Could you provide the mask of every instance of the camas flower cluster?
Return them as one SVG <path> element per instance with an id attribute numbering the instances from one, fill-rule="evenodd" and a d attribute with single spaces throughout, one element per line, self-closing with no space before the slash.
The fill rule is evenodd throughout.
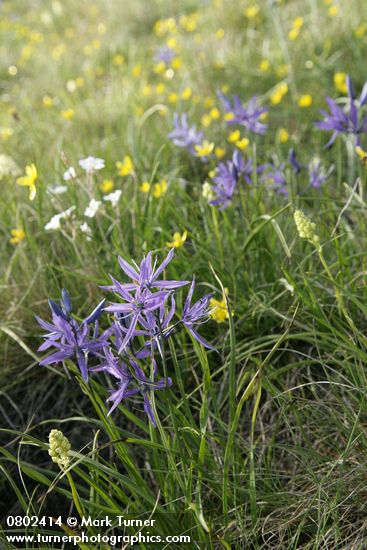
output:
<path id="1" fill-rule="evenodd" d="M 190 281 L 170 280 L 161 278 L 173 257 L 173 248 L 159 266 L 150 251 L 144 258 L 139 265 L 132 265 L 122 258 L 118 258 L 120 267 L 129 281 L 124 283 L 110 276 L 112 284 L 101 287 L 114 294 L 117 300 L 107 305 L 103 299 L 87 318 L 78 323 L 72 312 L 72 305 L 68 292 L 63 289 L 60 304 L 49 300 L 52 317 L 52 322 L 45 321 L 37 317 L 37 321 L 47 332 L 44 336 L 45 340 L 38 351 L 42 351 L 52 348 L 57 350 L 40 362 L 41 365 L 57 364 L 71 359 L 78 367 L 86 384 L 90 373 L 104 372 L 111 377 L 115 386 L 107 400 L 112 404 L 109 414 L 126 398 L 140 394 L 143 399 L 144 409 L 150 421 L 155 427 L 156 421 L 150 398 L 150 392 L 170 387 L 173 381 L 168 377 L 158 378 L 158 367 L 159 357 L 163 357 L 166 342 L 180 326 L 185 326 L 194 339 L 207 348 L 213 348 L 197 331 L 198 326 L 209 319 L 211 292 L 192 304 L 196 280 L 192 280 L 181 314 L 176 311 L 175 293 L 182 287 L 188 285 Z M 102 332 L 99 328 L 101 317 L 106 313 L 111 314 L 109 327 Z"/>

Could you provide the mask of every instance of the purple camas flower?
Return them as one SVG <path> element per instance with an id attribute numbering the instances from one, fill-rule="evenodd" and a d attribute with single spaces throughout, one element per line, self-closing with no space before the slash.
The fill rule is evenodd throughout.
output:
<path id="1" fill-rule="evenodd" d="M 233 96 L 232 102 L 222 93 L 218 91 L 218 95 L 225 109 L 227 114 L 229 114 L 226 121 L 228 125 L 238 124 L 257 134 L 265 134 L 267 129 L 268 125 L 261 122 L 261 116 L 268 111 L 268 109 L 259 105 L 257 96 L 255 96 L 250 99 L 246 105 L 243 105 L 238 95 Z"/>
<path id="2" fill-rule="evenodd" d="M 204 338 L 199 335 L 195 328 L 197 324 L 206 322 L 209 318 L 210 304 L 210 298 L 213 296 L 214 292 L 209 293 L 203 297 L 192 306 L 191 302 L 195 286 L 195 280 L 193 280 L 184 305 L 182 318 L 182 322 L 194 338 L 205 347 L 210 349 L 214 349 Z"/>
<path id="3" fill-rule="evenodd" d="M 283 161 L 278 167 L 273 164 L 268 164 L 268 171 L 265 172 L 262 178 L 262 181 L 267 184 L 279 194 L 286 196 L 288 196 L 286 177 L 284 170 L 285 168 L 285 164 Z"/>
<path id="4" fill-rule="evenodd" d="M 150 251 L 138 265 L 129 263 L 119 256 L 119 263 L 124 273 L 130 281 L 122 283 L 111 277 L 112 284 L 102 287 L 115 293 L 121 300 L 106 307 L 103 300 L 87 318 L 79 324 L 73 316 L 69 294 L 63 289 L 60 305 L 50 300 L 52 315 L 52 323 L 37 318 L 38 322 L 47 332 L 39 351 L 55 347 L 57 351 L 39 363 L 45 365 L 61 362 L 67 359 L 75 361 L 80 369 L 84 382 L 88 380 L 88 355 L 93 355 L 93 366 L 89 370 L 94 373 L 102 371 L 117 381 L 117 388 L 112 391 L 108 401 L 112 403 L 109 415 L 123 399 L 141 394 L 144 404 L 144 409 L 150 421 L 155 426 L 156 420 L 150 399 L 151 392 L 172 386 L 172 380 L 168 377 L 157 379 L 158 368 L 156 350 L 164 360 L 165 347 L 164 343 L 178 327 L 184 325 L 195 339 L 207 348 L 213 347 L 197 333 L 196 327 L 209 319 L 210 301 L 211 293 L 205 296 L 195 303 L 191 304 L 194 287 L 193 281 L 184 306 L 182 316 L 176 315 L 176 304 L 174 293 L 189 282 L 160 278 L 174 255 L 173 248 L 159 266 Z M 112 322 L 106 330 L 99 335 L 98 328 L 98 319 L 104 310 L 113 314 Z M 94 324 L 93 334 L 90 334 L 92 324 Z"/>
<path id="5" fill-rule="evenodd" d="M 182 114 L 181 117 L 176 112 L 174 115 L 174 129 L 168 136 L 171 141 L 177 146 L 182 148 L 186 148 L 190 153 L 194 155 L 195 151 L 194 146 L 202 143 L 204 136 L 203 132 L 197 130 L 195 125 L 189 126 L 188 122 L 188 118 L 186 113 Z"/>
<path id="6" fill-rule="evenodd" d="M 219 210 L 227 208 L 231 201 L 238 182 L 242 176 L 247 184 L 251 185 L 254 172 L 254 162 L 250 158 L 245 161 L 240 153 L 237 149 L 233 154 L 232 159 L 228 161 L 219 163 L 216 169 L 216 174 L 213 178 L 214 185 L 211 190 L 216 194 L 214 199 L 210 201 L 210 204 L 216 206 L 220 206 Z M 267 165 L 260 165 L 256 167 L 256 173 L 260 174 L 266 169 Z"/>
<path id="7" fill-rule="evenodd" d="M 51 300 L 48 300 L 52 314 L 52 323 L 43 320 L 36 316 L 36 318 L 41 327 L 47 331 L 44 343 L 39 347 L 38 351 L 44 351 L 50 348 L 55 348 L 58 350 L 41 361 L 39 365 L 48 365 L 62 362 L 68 359 L 75 360 L 81 372 L 84 381 L 88 381 L 88 375 L 87 360 L 89 352 L 95 352 L 102 348 L 102 344 L 98 339 L 98 320 L 103 310 L 105 300 L 99 303 L 92 313 L 83 321 L 79 324 L 72 315 L 72 308 L 70 298 L 67 291 L 63 288 L 60 306 Z M 95 322 L 93 337 L 90 336 L 90 327 Z"/>
<path id="8" fill-rule="evenodd" d="M 320 114 L 324 117 L 322 121 L 317 121 L 314 125 L 318 128 L 325 131 L 333 131 L 332 135 L 325 147 L 329 147 L 332 145 L 339 134 L 350 134 L 355 137 L 356 145 L 360 145 L 360 141 L 359 134 L 367 132 L 367 116 L 364 116 L 362 111 L 367 101 L 367 81 L 364 85 L 358 101 L 355 96 L 351 79 L 348 75 L 347 79 L 348 99 L 344 108 L 340 106 L 330 97 L 326 97 L 326 101 L 329 107 L 330 111 L 320 110 Z"/>
<path id="9" fill-rule="evenodd" d="M 309 178 L 310 186 L 316 188 L 320 188 L 325 182 L 334 170 L 334 165 L 330 166 L 327 171 L 321 164 L 321 160 L 318 158 L 314 158 L 308 165 Z"/>
<path id="10" fill-rule="evenodd" d="M 164 62 L 166 65 L 170 63 L 175 56 L 176 55 L 174 51 L 169 46 L 165 45 L 161 47 L 155 52 L 154 57 L 154 61 L 157 62 Z"/>

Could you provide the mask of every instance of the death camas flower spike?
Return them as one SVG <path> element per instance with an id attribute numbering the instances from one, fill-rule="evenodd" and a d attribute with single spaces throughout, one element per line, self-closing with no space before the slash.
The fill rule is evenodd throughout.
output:
<path id="1" fill-rule="evenodd" d="M 182 315 L 176 312 L 175 292 L 190 282 L 185 280 L 162 279 L 163 274 L 173 257 L 173 248 L 159 266 L 153 258 L 152 252 L 148 253 L 139 264 L 131 264 L 121 257 L 118 258 L 120 266 L 128 281 L 120 282 L 110 275 L 112 284 L 101 287 L 114 293 L 119 300 L 106 306 L 103 300 L 87 318 L 79 324 L 73 316 L 69 294 L 63 289 L 60 305 L 50 300 L 52 323 L 37 318 L 40 325 L 46 330 L 45 341 L 38 350 L 43 351 L 50 348 L 56 348 L 56 352 L 42 360 L 40 364 L 45 365 L 62 362 L 68 359 L 76 362 L 82 374 L 84 381 L 88 381 L 88 371 L 95 374 L 102 371 L 109 376 L 117 387 L 111 390 L 108 400 L 112 404 L 109 415 L 124 399 L 141 395 L 143 402 L 144 410 L 152 424 L 156 425 L 155 413 L 151 401 L 152 392 L 171 387 L 172 381 L 167 374 L 161 379 L 158 375 L 158 360 L 164 357 L 165 342 L 181 326 L 185 326 L 192 337 L 206 347 L 214 349 L 197 331 L 197 327 L 209 319 L 211 310 L 210 299 L 213 293 L 207 294 L 192 305 L 192 299 L 195 285 L 192 281 L 183 309 Z M 109 317 L 110 325 L 103 333 L 98 334 L 98 319 L 104 311 L 113 315 Z M 90 335 L 90 326 L 94 323 L 94 332 Z"/>

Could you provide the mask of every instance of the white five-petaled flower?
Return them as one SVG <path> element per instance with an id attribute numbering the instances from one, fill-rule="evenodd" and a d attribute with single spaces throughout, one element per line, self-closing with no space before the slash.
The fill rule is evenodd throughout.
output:
<path id="1" fill-rule="evenodd" d="M 44 228 L 46 231 L 53 230 L 57 230 L 61 228 L 61 220 L 70 217 L 72 211 L 77 207 L 73 206 L 60 213 L 53 216 L 50 220 L 45 226 Z"/>
<path id="2" fill-rule="evenodd" d="M 79 160 L 79 164 L 88 174 L 92 174 L 94 171 L 103 169 L 105 166 L 105 162 L 103 159 L 90 156 L 87 157 L 87 158 Z"/>
<path id="3" fill-rule="evenodd" d="M 118 203 L 122 193 L 122 191 L 118 189 L 118 190 L 115 191 L 103 197 L 103 200 L 111 203 L 112 207 L 116 207 Z"/>
<path id="4" fill-rule="evenodd" d="M 70 166 L 64 173 L 63 178 L 66 181 L 68 181 L 72 179 L 76 178 L 76 172 L 74 168 L 75 167 Z"/>
<path id="5" fill-rule="evenodd" d="M 89 205 L 87 207 L 84 212 L 84 216 L 91 218 L 93 218 L 96 214 L 98 210 L 102 203 L 101 201 L 98 201 L 93 198 L 90 201 Z"/>

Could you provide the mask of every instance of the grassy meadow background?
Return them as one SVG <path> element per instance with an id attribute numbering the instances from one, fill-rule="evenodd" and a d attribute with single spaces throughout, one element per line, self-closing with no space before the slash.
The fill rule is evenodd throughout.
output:
<path id="1" fill-rule="evenodd" d="M 313 126 L 326 106 L 325 97 L 347 97 L 345 75 L 349 73 L 358 96 L 367 78 L 367 4 L 362 0 L 268 0 L 159 1 L 13 0 L 0 2 L 0 472 L 3 541 L 5 549 L 5 517 L 10 514 L 53 515 L 83 512 L 94 516 L 123 513 L 145 518 L 155 511 L 157 533 L 191 535 L 190 548 L 303 549 L 361 549 L 367 547 L 366 259 L 367 241 L 366 171 L 355 149 L 354 136 L 339 135 L 331 149 L 324 147 L 331 135 Z M 116 256 L 139 262 L 150 249 L 162 260 L 167 254 L 176 232 L 187 235 L 167 270 L 169 279 L 197 279 L 197 298 L 212 290 L 219 302 L 226 288 L 230 314 L 212 318 L 199 331 L 218 351 L 205 350 L 183 330 L 175 336 L 166 357 L 173 387 L 166 395 L 156 397 L 161 426 L 154 430 L 137 405 L 126 403 L 106 419 L 107 389 L 92 377 L 89 387 L 78 382 L 74 368 L 38 366 L 42 331 L 33 316 L 49 319 L 48 298 L 59 300 L 62 287 L 69 290 L 78 318 L 84 318 L 106 294 L 98 285 L 108 284 L 108 273 L 123 280 Z M 236 149 L 245 157 L 284 168 L 287 196 L 259 177 L 250 185 L 239 183 L 230 205 L 224 211 L 210 205 L 201 190 L 220 160 L 229 160 Z M 236 127 L 227 127 L 218 91 L 229 97 L 237 93 L 245 104 L 254 95 L 269 109 L 265 136 L 240 128 L 242 144 L 229 135 Z M 175 113 L 184 113 L 216 148 L 208 162 L 175 146 L 169 138 Z M 73 493 L 66 477 L 47 455 L 47 437 L 52 428 L 63 430 L 76 454 L 70 470 L 75 485 Z M 317 158 L 334 170 L 320 188 L 311 187 L 306 168 L 296 177 L 288 160 L 291 147 L 304 167 Z M 311 243 L 299 238 L 292 214 L 299 207 L 313 220 L 322 244 L 322 257 Z M 29 201 L 29 188 L 16 183 L 32 163 L 37 167 L 36 197 Z M 89 156 L 105 159 L 105 168 L 87 176 L 77 162 Z M 92 198 L 102 203 L 93 217 L 84 216 Z M 168 47 L 172 56 L 165 64 L 156 52 Z M 104 197 L 117 190 L 123 191 L 115 204 Z M 75 167 L 75 178 L 63 179 L 70 167 Z M 367 148 L 367 138 L 361 133 L 361 146 Z M 34 532 L 52 532 L 39 526 Z"/>

